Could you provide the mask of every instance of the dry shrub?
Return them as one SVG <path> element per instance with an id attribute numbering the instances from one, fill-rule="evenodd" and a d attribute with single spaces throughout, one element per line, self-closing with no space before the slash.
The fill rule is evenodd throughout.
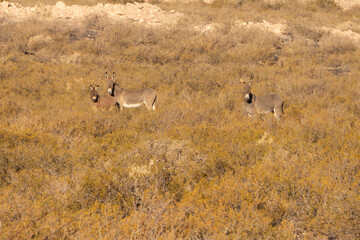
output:
<path id="1" fill-rule="evenodd" d="M 277 8 L 261 7 L 262 2 L 248 1 L 236 9 L 227 3 L 216 8 L 198 3 L 192 5 L 162 4 L 170 9 L 184 10 L 192 18 L 170 30 L 117 23 L 94 17 L 79 27 L 37 21 L 1 25 L 0 47 L 0 82 L 0 190 L 0 210 L 1 234 L 7 238 L 71 238 L 88 239 L 92 238 L 125 239 L 135 238 L 154 239 L 263 239 L 324 238 L 355 239 L 359 237 L 359 163 L 359 95 L 357 49 L 354 43 L 317 31 L 319 22 L 311 23 L 303 17 L 320 17 L 330 25 L 334 23 L 331 15 L 314 4 L 320 15 L 302 6 L 300 16 L 293 13 L 294 3 Z M 157 110 L 149 113 L 144 107 L 111 112 L 105 111 L 94 112 L 88 94 L 89 84 L 100 84 L 100 95 L 106 95 L 105 71 L 116 72 L 116 81 L 120 86 L 133 89 L 151 86 L 158 91 Z M 190 29 L 186 23 L 207 21 L 225 25 L 242 16 L 246 21 L 261 22 L 264 17 L 276 14 L 286 16 L 290 23 L 289 31 L 294 37 L 293 41 L 284 42 L 272 33 L 228 27 L 202 35 Z M 259 95 L 275 92 L 285 99 L 285 118 L 279 122 L 271 114 L 250 118 L 244 115 L 242 85 L 238 78 L 253 75 L 253 93 Z M 325 68 L 349 65 L 349 71 L 337 75 Z M 36 36 L 51 37 L 51 42 L 41 41 L 30 47 L 29 39 Z M 341 17 L 348 21 L 353 15 L 345 12 Z"/>
<path id="2" fill-rule="evenodd" d="M 344 54 L 353 52 L 357 50 L 357 48 L 353 42 L 345 37 L 339 36 L 330 36 L 326 38 L 322 38 L 320 42 L 318 43 L 320 44 L 322 48 L 321 50 L 330 54 Z"/>
<path id="3" fill-rule="evenodd" d="M 287 4 L 288 4 L 289 1 L 287 0 L 263 0 L 262 3 L 263 1 L 262 5 L 263 3 L 263 8 L 273 9 L 274 10 L 278 10 L 283 7 Z"/>
<path id="4" fill-rule="evenodd" d="M 296 22 L 287 27 L 287 31 L 290 33 L 287 34 L 298 36 L 296 37 L 300 36 L 311 39 L 312 40 L 315 42 L 318 42 L 324 35 L 324 39 L 325 38 L 329 37 L 325 35 L 323 31 L 316 29 L 316 27 L 312 25 L 307 22 Z"/>
<path id="5" fill-rule="evenodd" d="M 316 1 L 311 1 L 311 4 L 313 4 L 317 7 L 328 9 L 334 9 L 338 8 L 338 6 L 334 0 L 314 0 Z"/>

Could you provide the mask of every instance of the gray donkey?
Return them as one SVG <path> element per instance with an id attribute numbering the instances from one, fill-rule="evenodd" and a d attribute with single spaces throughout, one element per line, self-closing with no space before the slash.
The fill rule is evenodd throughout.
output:
<path id="1" fill-rule="evenodd" d="M 153 109 L 154 112 L 155 110 L 155 103 L 157 96 L 157 94 L 155 90 L 151 88 L 144 88 L 136 90 L 132 90 L 121 88 L 114 82 L 115 77 L 115 73 L 113 73 L 112 77 L 113 78 L 109 80 L 108 75 L 106 71 L 105 76 L 105 77 L 108 82 L 108 93 L 115 98 L 118 103 L 119 103 L 121 111 L 123 107 L 130 108 L 139 107 L 143 104 L 145 104 L 148 110 Z"/>
<path id="2" fill-rule="evenodd" d="M 248 114 L 251 118 L 253 114 L 264 114 L 272 112 L 276 118 L 280 120 L 281 117 L 284 112 L 283 109 L 284 100 L 278 95 L 276 94 L 269 94 L 262 96 L 255 96 L 255 95 L 251 93 L 251 82 L 253 81 L 246 82 L 241 79 L 240 80 L 243 84 L 243 89 L 245 106 L 247 114 Z"/>
<path id="3" fill-rule="evenodd" d="M 90 94 L 90 98 L 93 102 L 93 109 L 96 111 L 100 109 L 104 110 L 109 109 L 107 110 L 111 110 L 115 107 L 113 106 L 118 106 L 118 104 L 115 99 L 114 97 L 108 96 L 100 96 L 98 93 L 98 91 L 99 85 L 98 85 L 95 87 L 91 85 L 89 87 Z"/>

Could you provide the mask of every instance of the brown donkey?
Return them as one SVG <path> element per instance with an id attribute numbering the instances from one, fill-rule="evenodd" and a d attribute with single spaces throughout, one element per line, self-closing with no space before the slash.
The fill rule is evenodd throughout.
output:
<path id="1" fill-rule="evenodd" d="M 119 103 L 121 111 L 124 107 L 129 108 L 140 107 L 144 103 L 148 110 L 153 109 L 151 110 L 155 111 L 155 104 L 157 96 L 157 94 L 155 90 L 151 88 L 144 88 L 136 90 L 132 90 L 121 88 L 114 82 L 115 77 L 115 73 L 113 73 L 112 78 L 113 79 L 109 79 L 108 76 L 107 71 L 105 74 L 105 78 L 108 82 L 108 93 L 115 98 L 118 103 Z"/>
<path id="2" fill-rule="evenodd" d="M 114 107 L 114 106 L 118 106 L 118 104 L 113 96 L 99 96 L 98 91 L 99 85 L 98 85 L 95 87 L 91 85 L 89 87 L 90 94 L 90 98 L 93 102 L 93 109 L 96 111 L 100 109 L 105 110 L 107 109 L 111 111 Z"/>
<path id="3" fill-rule="evenodd" d="M 240 80 L 243 84 L 243 89 L 245 106 L 247 114 L 248 114 L 251 118 L 253 114 L 264 114 L 272 112 L 276 118 L 280 120 L 281 117 L 284 112 L 283 109 L 284 100 L 278 95 L 276 94 L 269 94 L 262 96 L 255 96 L 255 95 L 251 93 L 251 80 L 248 82 L 246 82 L 241 79 Z"/>

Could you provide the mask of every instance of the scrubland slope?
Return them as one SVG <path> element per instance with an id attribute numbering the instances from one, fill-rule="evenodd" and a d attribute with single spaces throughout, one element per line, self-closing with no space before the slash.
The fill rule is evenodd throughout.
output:
<path id="1" fill-rule="evenodd" d="M 244 1 L 242 5 L 218 1 L 211 5 L 196 3 L 190 5 L 158 3 L 166 13 L 172 10 L 185 15 L 173 27 L 150 26 L 132 21 L 114 21 L 108 16 L 90 15 L 75 24 L 70 19 L 13 21 L 0 17 L 0 239 L 305 239 L 360 239 L 360 166 L 360 81 L 359 43 L 355 36 L 360 33 L 358 7 L 343 12 L 333 1 L 292 2 Z M 100 84 L 100 94 L 106 95 L 105 71 L 116 72 L 118 85 L 130 88 L 152 87 L 159 92 L 156 112 L 148 112 L 145 107 L 117 112 L 94 112 L 88 94 L 89 84 Z M 239 79 L 250 74 L 254 75 L 253 92 L 260 95 L 275 91 L 285 99 L 285 117 L 280 123 L 271 115 L 249 118 L 244 114 L 242 88 Z M 334 34 L 327 29 L 337 29 L 354 35 Z M 271 31 L 264 26 L 281 26 L 279 31 Z"/>

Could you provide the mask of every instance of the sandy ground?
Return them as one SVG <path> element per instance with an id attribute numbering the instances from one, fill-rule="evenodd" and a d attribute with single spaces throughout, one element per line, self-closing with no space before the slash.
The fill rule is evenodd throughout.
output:
<path id="1" fill-rule="evenodd" d="M 88 17 L 94 16 L 107 17 L 115 21 L 123 21 L 134 22 L 151 26 L 169 25 L 176 24 L 179 19 L 184 15 L 174 11 L 165 12 L 158 7 L 147 3 L 121 4 L 99 4 L 95 6 L 84 6 L 74 5 L 68 6 L 60 1 L 54 5 L 27 7 L 23 7 L 20 5 L 4 1 L 0 3 L 0 15 L 4 17 L 3 21 L 23 21 L 32 18 L 36 18 L 40 20 L 59 20 L 61 19 L 69 21 L 78 22 L 82 21 Z"/>
<path id="2" fill-rule="evenodd" d="M 0 24 L 5 24 L 8 22 L 24 21 L 35 18 L 39 20 L 53 20 L 57 21 L 61 20 L 68 21 L 72 23 L 80 23 L 92 16 L 106 17 L 114 21 L 121 22 L 127 22 L 137 24 L 142 24 L 151 27 L 168 27 L 175 26 L 181 18 L 186 17 L 185 15 L 174 10 L 168 11 L 164 11 L 158 6 L 147 3 L 109 4 L 99 4 L 95 6 L 85 6 L 73 5 L 69 6 L 60 1 L 53 5 L 25 7 L 11 2 L 0 2 Z M 240 31 L 246 28 L 256 28 L 262 31 L 269 31 L 285 39 L 289 36 L 284 35 L 287 27 L 285 23 L 271 23 L 265 20 L 256 23 L 250 22 L 245 22 L 239 19 L 234 19 L 232 27 L 234 31 Z M 360 34 L 351 30 L 352 23 L 347 22 L 336 28 L 331 28 L 324 26 L 319 29 L 332 35 L 345 38 L 352 40 L 355 44 L 360 45 Z M 192 28 L 201 34 L 205 34 L 219 30 L 224 26 L 219 23 L 204 23 L 193 23 Z M 360 0 L 338 0 L 337 3 L 345 8 L 349 8 L 357 4 L 360 4 Z"/>
<path id="3" fill-rule="evenodd" d="M 335 1 L 342 9 L 347 10 L 351 9 L 351 8 L 356 6 L 360 6 L 360 0 L 335 0 Z"/>

